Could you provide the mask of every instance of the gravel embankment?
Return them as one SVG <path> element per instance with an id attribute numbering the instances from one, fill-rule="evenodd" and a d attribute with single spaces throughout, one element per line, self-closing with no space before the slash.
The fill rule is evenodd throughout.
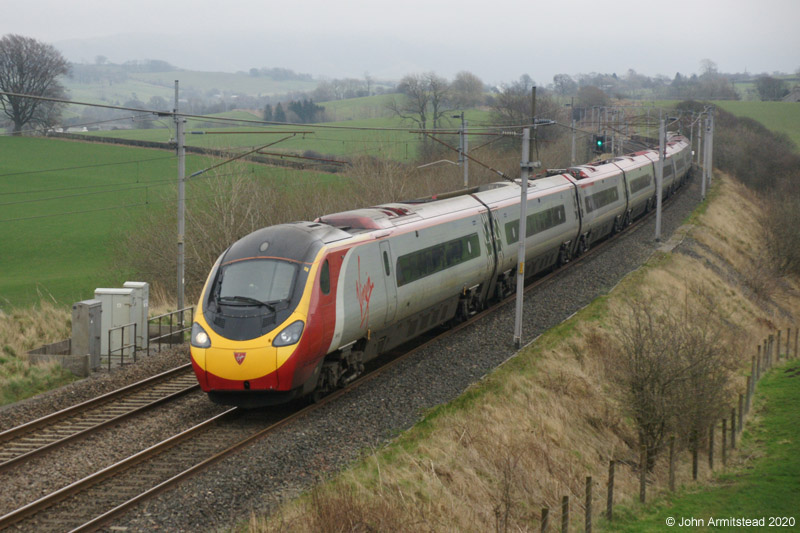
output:
<path id="1" fill-rule="evenodd" d="M 114 525 L 128 531 L 203 531 L 224 529 L 249 517 L 251 512 L 264 513 L 309 488 L 320 475 L 329 475 L 347 466 L 365 451 L 384 445 L 395 434 L 412 426 L 424 410 L 454 398 L 513 354 L 514 307 L 513 303 L 463 331 L 431 346 L 357 389 L 232 457 L 149 503 L 143 504 Z M 219 409 L 198 393 L 127 427 L 123 436 L 113 427 L 87 445 L 72 445 L 26 466 L 24 472 L 10 472 L 0 500 L 0 514 L 42 492 L 112 460 L 126 450 L 144 446 L 178 427 L 188 427 Z M 655 251 L 654 218 L 633 231 L 626 232 L 608 248 L 525 296 L 524 341 L 528 342 L 613 287 L 624 276 L 641 265 Z M 132 367 L 84 380 L 0 411 L 0 428 L 4 429 L 188 361 L 186 351 L 157 355 Z M 693 182 L 672 201 L 662 219 L 664 241 L 676 230 L 699 201 L 699 186 Z M 24 488 L 35 479 L 44 479 L 30 488 Z"/>

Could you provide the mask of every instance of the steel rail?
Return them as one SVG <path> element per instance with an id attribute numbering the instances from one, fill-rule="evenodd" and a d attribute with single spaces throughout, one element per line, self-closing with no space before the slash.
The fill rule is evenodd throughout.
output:
<path id="1" fill-rule="evenodd" d="M 182 396 L 200 388 L 196 382 L 153 400 L 144 399 L 138 401 L 133 397 L 138 393 L 144 393 L 149 388 L 167 384 L 171 380 L 191 376 L 190 369 L 192 364 L 186 364 L 70 407 L 10 429 L 0 433 L 0 456 L 12 456 L 6 459 L 0 459 L 0 473 L 12 466 L 95 432 L 103 428 Z M 124 413 L 107 415 L 101 411 L 116 403 L 126 402 L 134 404 Z M 79 422 L 78 417 L 90 414 L 92 410 L 100 411 L 94 417 L 102 420 L 86 428 L 86 421 L 82 424 L 69 424 L 70 419 Z M 39 435 L 37 439 L 46 443 L 30 445 L 22 439 L 38 440 L 31 438 L 37 431 L 44 432 L 49 430 L 51 435 Z M 6 452 L 15 445 L 19 452 Z M 70 430 L 74 431 L 66 436 L 59 436 Z M 58 424 L 67 424 L 65 428 L 58 428 Z"/>

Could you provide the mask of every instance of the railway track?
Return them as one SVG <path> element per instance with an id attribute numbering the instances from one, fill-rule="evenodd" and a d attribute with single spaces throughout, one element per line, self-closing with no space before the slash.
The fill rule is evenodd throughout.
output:
<path id="1" fill-rule="evenodd" d="M 200 388 L 189 364 L 187 364 L 82 403 L 0 433 L 0 472 L 68 443 L 87 436 L 105 427 L 119 422 Z"/>
<path id="2" fill-rule="evenodd" d="M 246 411 L 234 408 L 224 412 L 194 427 L 10 513 L 0 518 L 0 529 L 50 531 L 94 531 L 122 515 L 135 506 L 169 489 L 188 477 L 201 471 L 297 419 L 354 390 L 434 342 L 458 332 L 514 300 L 516 296 L 511 296 L 496 305 L 474 316 L 470 320 L 423 341 L 346 387 L 327 396 L 317 403 L 301 409 L 289 406 L 269 411 Z M 526 288 L 528 292 L 549 281 L 574 265 L 578 264 L 602 250 L 613 239 L 608 239 L 569 263 L 565 267 L 538 278 Z M 634 227 L 649 219 L 652 213 L 633 223 Z"/>

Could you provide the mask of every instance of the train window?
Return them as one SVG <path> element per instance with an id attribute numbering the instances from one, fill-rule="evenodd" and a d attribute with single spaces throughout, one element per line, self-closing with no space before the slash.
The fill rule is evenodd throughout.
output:
<path id="1" fill-rule="evenodd" d="M 323 294 L 329 294 L 331 286 L 330 285 L 330 268 L 327 258 L 323 264 L 320 276 L 320 288 Z"/>
<path id="2" fill-rule="evenodd" d="M 589 213 L 595 210 L 616 202 L 619 198 L 618 192 L 616 186 L 585 197 L 586 212 Z"/>
<path id="3" fill-rule="evenodd" d="M 397 259 L 396 272 L 397 285 L 401 286 L 442 271 L 480 256 L 480 244 L 478 234 L 474 233 L 470 235 L 439 244 L 401 256 Z M 388 256 L 384 260 L 388 263 Z"/>
<path id="4" fill-rule="evenodd" d="M 385 270 L 386 275 L 389 276 L 390 274 L 390 263 L 387 251 L 383 251 L 383 258 Z"/>
<path id="5" fill-rule="evenodd" d="M 641 190 L 645 189 L 650 185 L 651 181 L 651 175 L 647 174 L 646 175 L 633 179 L 630 183 L 630 187 L 631 193 L 635 193 Z"/>
<path id="6" fill-rule="evenodd" d="M 563 205 L 559 205 L 530 215 L 526 218 L 526 238 L 557 226 L 565 222 L 566 218 L 565 209 Z M 519 223 L 518 220 L 506 224 L 506 239 L 509 244 L 519 241 L 518 231 Z"/>

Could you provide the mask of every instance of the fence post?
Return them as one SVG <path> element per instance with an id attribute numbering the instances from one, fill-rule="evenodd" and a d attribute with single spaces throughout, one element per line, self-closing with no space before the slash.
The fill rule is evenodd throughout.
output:
<path id="1" fill-rule="evenodd" d="M 591 475 L 586 477 L 585 494 L 585 533 L 591 533 L 592 529 L 592 479 Z"/>
<path id="2" fill-rule="evenodd" d="M 779 329 L 777 332 L 777 343 L 776 358 L 776 362 L 780 361 L 781 355 L 781 349 L 782 331 Z"/>
<path id="3" fill-rule="evenodd" d="M 756 361 L 756 370 L 755 379 L 757 382 L 760 378 L 761 368 L 761 345 L 758 345 L 758 353 Z"/>
<path id="4" fill-rule="evenodd" d="M 675 489 L 675 436 L 673 433 L 670 437 L 669 448 L 669 490 L 674 493 Z"/>
<path id="5" fill-rule="evenodd" d="M 547 530 L 549 526 L 549 508 L 543 508 L 542 510 L 541 521 L 541 533 L 546 533 Z"/>
<path id="6" fill-rule="evenodd" d="M 569 523 L 569 496 L 563 496 L 562 501 L 562 525 L 561 529 L 562 533 L 568 533 Z"/>
<path id="7" fill-rule="evenodd" d="M 708 457 L 710 471 L 714 469 L 714 442 L 715 424 L 712 424 L 709 429 L 709 448 Z"/>
<path id="8" fill-rule="evenodd" d="M 726 435 L 727 437 L 727 419 L 723 417 L 722 422 L 722 461 L 723 467 L 726 466 L 727 452 L 726 446 L 727 442 Z"/>
<path id="9" fill-rule="evenodd" d="M 646 499 L 646 484 L 647 462 L 647 449 L 646 445 L 641 445 L 640 452 L 640 496 L 639 498 L 641 503 L 645 503 Z"/>
<path id="10" fill-rule="evenodd" d="M 731 412 L 731 450 L 734 450 L 736 447 L 736 409 L 732 407 Z"/>
<path id="11" fill-rule="evenodd" d="M 699 436 L 696 431 L 692 431 L 694 436 L 692 447 L 692 471 L 693 479 L 695 482 L 698 478 L 699 462 Z"/>
<path id="12" fill-rule="evenodd" d="M 795 328 L 795 333 L 794 354 L 794 358 L 798 358 L 798 337 L 800 334 L 800 328 L 796 327 Z"/>
<path id="13" fill-rule="evenodd" d="M 739 409 L 738 430 L 740 434 L 743 430 L 743 426 L 744 406 L 744 395 L 740 393 L 738 398 L 739 402 L 738 403 Z"/>
<path id="14" fill-rule="evenodd" d="M 753 381 L 752 376 L 747 376 L 747 386 L 745 406 L 746 411 L 749 415 L 751 404 L 752 391 Z"/>
<path id="15" fill-rule="evenodd" d="M 615 466 L 615 461 L 611 460 L 609 463 L 608 480 L 607 503 L 606 515 L 609 522 L 613 520 L 613 496 L 614 488 Z"/>

